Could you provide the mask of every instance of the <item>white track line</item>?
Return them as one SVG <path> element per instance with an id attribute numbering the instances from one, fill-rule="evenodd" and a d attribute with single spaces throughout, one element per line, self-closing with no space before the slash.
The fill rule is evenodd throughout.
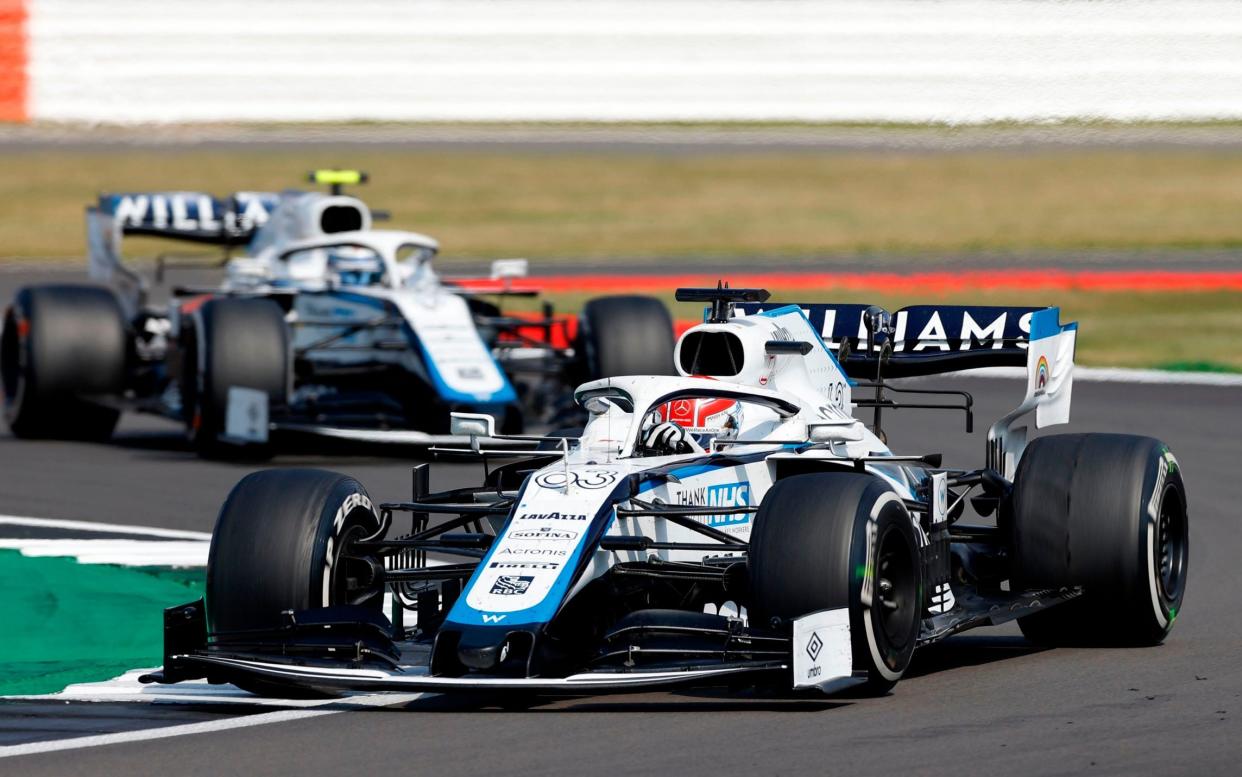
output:
<path id="1" fill-rule="evenodd" d="M 226 719 L 132 731 L 6 746 L 0 746 L 0 758 L 37 754 L 216 732 L 330 715 L 361 708 L 369 708 L 408 703 L 421 697 L 425 694 L 376 694 L 326 701 L 324 706 L 333 705 L 333 709 L 309 709 L 281 710 Z"/>
<path id="2" fill-rule="evenodd" d="M 210 533 L 194 531 L 166 529 L 153 527 L 92 522 L 88 521 L 37 518 L 20 516 L 0 515 L 0 525 L 13 525 L 107 533 L 129 534 L 163 538 L 208 541 L 212 538 Z"/>
<path id="3" fill-rule="evenodd" d="M 73 557 L 81 564 L 104 564 L 135 567 L 206 567 L 210 542 L 201 540 L 188 541 L 172 540 L 57 539 L 22 539 L 0 538 L 0 549 L 18 550 L 25 557 Z"/>
<path id="4" fill-rule="evenodd" d="M 20 538 L 0 538 L 0 550 L 13 549 L 28 557 L 73 557 L 80 563 L 134 566 L 206 567 L 211 537 L 205 533 L 76 521 L 0 515 L 0 525 L 18 526 L 47 529 L 67 529 L 72 531 L 129 534 L 133 538 L 48 538 L 42 537 Z"/>
<path id="5" fill-rule="evenodd" d="M 339 703 L 340 699 L 274 699 L 255 696 L 230 684 L 212 684 L 204 680 L 186 681 L 172 685 L 140 683 L 141 675 L 156 671 L 156 668 L 131 670 L 117 677 L 105 681 L 71 684 L 60 692 L 49 694 L 12 695 L 0 697 L 6 701 L 16 700 L 33 701 L 124 702 L 162 703 L 177 702 L 198 704 L 310 708 Z"/>

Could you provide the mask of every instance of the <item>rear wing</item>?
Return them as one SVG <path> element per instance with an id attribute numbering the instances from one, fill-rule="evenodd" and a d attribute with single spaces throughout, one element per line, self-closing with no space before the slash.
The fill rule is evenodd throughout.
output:
<path id="1" fill-rule="evenodd" d="M 902 308 L 892 314 L 867 304 L 803 304 L 798 305 L 849 376 L 870 380 L 876 378 L 878 367 L 883 378 L 920 376 L 981 367 L 1026 366 L 1033 316 L 1039 311 L 1050 310 L 1055 323 L 1059 316 L 1056 308 L 1030 307 L 919 305 Z M 892 350 L 880 365 L 880 348 L 868 342 L 867 312 L 885 314 L 890 322 Z M 736 304 L 735 315 L 752 315 L 791 303 L 748 303 Z"/>
<path id="2" fill-rule="evenodd" d="M 226 197 L 216 197 L 202 192 L 151 192 L 140 193 L 100 194 L 97 204 L 87 208 L 88 220 L 93 214 L 107 220 L 122 235 L 147 235 L 207 244 L 234 245 L 247 242 L 258 228 L 265 223 L 279 200 L 279 194 L 270 192 L 238 192 Z"/>
<path id="3" fill-rule="evenodd" d="M 131 314 L 142 304 L 146 289 L 146 281 L 122 262 L 121 246 L 125 235 L 145 235 L 202 244 L 229 246 L 247 243 L 268 219 L 278 203 L 280 195 L 272 192 L 238 192 L 226 197 L 217 198 L 205 192 L 175 192 L 123 193 L 100 194 L 96 204 L 87 207 L 86 212 L 89 272 L 93 279 L 116 285 Z"/>

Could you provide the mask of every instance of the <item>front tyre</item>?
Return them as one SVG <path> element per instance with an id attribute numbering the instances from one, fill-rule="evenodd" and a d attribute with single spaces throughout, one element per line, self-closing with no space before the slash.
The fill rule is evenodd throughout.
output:
<path id="1" fill-rule="evenodd" d="M 863 693 L 878 695 L 888 692 L 908 669 L 920 628 L 923 597 L 918 542 L 910 516 L 900 498 L 878 478 L 864 473 L 808 473 L 779 480 L 763 499 L 753 524 L 748 559 L 750 582 L 750 620 L 757 625 L 785 628 L 796 618 L 825 609 L 848 607 L 853 668 L 868 673 Z"/>
<path id="2" fill-rule="evenodd" d="M 217 298 L 209 301 L 196 312 L 186 345 L 181 393 L 188 433 L 200 455 L 209 458 L 261 457 L 270 454 L 270 447 L 262 444 L 235 444 L 226 437 L 229 390 L 234 387 L 259 390 L 267 395 L 269 409 L 285 405 L 290 381 L 290 351 L 288 330 L 282 309 L 273 301 L 262 298 Z"/>
<path id="3" fill-rule="evenodd" d="M 349 604 L 382 610 L 383 586 L 377 582 L 372 559 L 352 557 L 348 552 L 350 543 L 372 534 L 380 528 L 373 504 L 363 486 L 352 478 L 332 472 L 310 469 L 281 469 L 256 472 L 238 482 L 219 513 L 210 547 L 205 590 L 207 626 L 212 635 L 227 639 L 229 634 L 280 628 L 283 612 Z"/>
<path id="4" fill-rule="evenodd" d="M 1023 633 L 1034 642 L 1048 644 L 1152 645 L 1162 641 L 1171 629 L 1183 602 L 1188 568 L 1189 537 L 1186 492 L 1178 462 L 1165 444 L 1153 438 L 1118 434 L 1068 434 L 1038 438 L 1027 447 L 1016 472 L 1011 512 L 1014 552 L 1013 586 L 1017 590 L 1081 586 L 1084 594 L 1077 599 L 1018 620 Z"/>

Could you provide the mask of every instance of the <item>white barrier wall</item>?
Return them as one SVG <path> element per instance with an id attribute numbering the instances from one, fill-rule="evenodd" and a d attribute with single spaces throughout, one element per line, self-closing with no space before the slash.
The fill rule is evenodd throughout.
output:
<path id="1" fill-rule="evenodd" d="M 1005 0 L 803 2 L 798 0 L 476 0 L 391 2 L 328 0 L 27 0 L 29 76 L 27 116 L 34 119 L 121 122 L 335 120 L 647 120 L 975 121 L 1078 118 L 1141 119 L 1242 118 L 1242 2 L 1013 2 Z"/>

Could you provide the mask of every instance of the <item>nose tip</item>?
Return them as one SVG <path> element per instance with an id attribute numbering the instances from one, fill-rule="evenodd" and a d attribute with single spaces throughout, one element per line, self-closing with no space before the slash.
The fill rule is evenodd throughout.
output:
<path id="1" fill-rule="evenodd" d="M 503 637 L 499 643 L 483 645 L 459 645 L 457 653 L 459 662 L 469 669 L 480 671 L 489 671 L 493 669 L 500 663 L 502 648 L 506 641 Z"/>

